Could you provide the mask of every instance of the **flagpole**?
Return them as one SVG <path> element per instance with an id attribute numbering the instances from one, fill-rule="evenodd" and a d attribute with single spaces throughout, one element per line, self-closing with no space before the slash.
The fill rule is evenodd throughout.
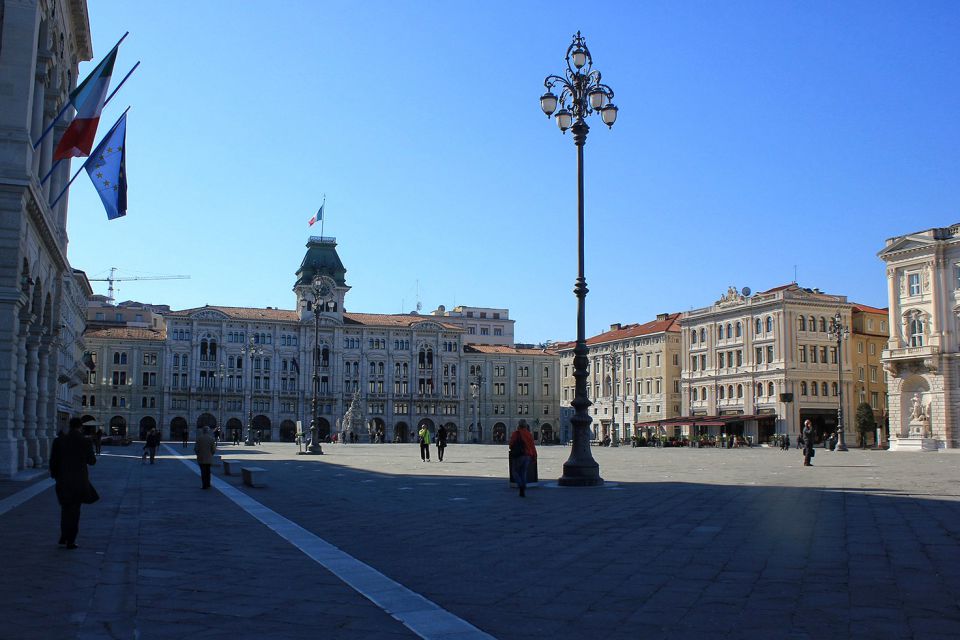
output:
<path id="1" fill-rule="evenodd" d="M 137 61 L 135 65 L 131 69 L 124 77 L 111 94 L 105 99 L 104 106 L 105 106 L 109 103 L 111 99 L 119 90 L 130 76 L 138 67 L 141 63 L 141 61 Z"/>
<path id="2" fill-rule="evenodd" d="M 140 64 L 139 60 L 124 77 L 115 89 L 105 101 L 103 106 L 105 107 L 130 76 Z M 63 159 L 62 158 L 55 161 L 48 173 L 40 180 L 40 187 L 46 182 Z"/>
<path id="3" fill-rule="evenodd" d="M 68 99 L 57 115 L 46 128 L 38 139 L 33 145 L 33 149 L 36 150 L 46 136 L 52 129 L 58 120 L 71 105 L 71 101 Z M 118 47 L 129 34 L 128 30 L 110 51 L 111 53 Z"/>
<path id="4" fill-rule="evenodd" d="M 324 209 L 325 205 L 325 195 L 324 193 L 321 208 L 321 240 L 323 237 L 323 232 L 325 220 L 325 213 Z"/>
<path id="5" fill-rule="evenodd" d="M 91 158 L 89 156 L 81 165 L 67 184 L 62 190 L 55 200 L 49 205 L 51 209 L 54 207 L 65 194 L 69 188 L 89 162 Z M 112 134 L 118 124 L 125 114 L 129 111 L 130 107 L 128 106 L 121 115 L 116 122 L 101 140 L 105 139 Z"/>

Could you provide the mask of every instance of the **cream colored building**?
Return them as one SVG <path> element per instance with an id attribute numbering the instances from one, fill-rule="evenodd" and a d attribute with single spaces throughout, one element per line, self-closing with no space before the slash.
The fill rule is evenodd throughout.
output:
<path id="1" fill-rule="evenodd" d="M 460 305 L 448 310 L 442 305 L 430 314 L 441 318 L 444 323 L 451 324 L 462 327 L 466 334 L 468 343 L 509 346 L 514 344 L 514 320 L 509 318 L 509 310 L 501 308 L 475 307 Z"/>
<path id="2" fill-rule="evenodd" d="M 888 239 L 878 255 L 887 265 L 890 336 L 881 360 L 889 375 L 890 450 L 960 448 L 960 318 L 960 223 L 946 228 L 933 228 Z M 913 408 L 915 398 L 919 409 Z"/>
<path id="3" fill-rule="evenodd" d="M 316 370 L 318 430 L 322 438 L 343 430 L 342 418 L 356 397 L 357 434 L 365 441 L 380 433 L 385 441 L 410 441 L 421 424 L 433 430 L 443 423 L 453 440 L 491 442 L 510 434 L 522 418 L 535 430 L 553 434 L 559 414 L 557 357 L 553 352 L 516 346 L 471 344 L 469 331 L 459 322 L 448 322 L 445 315 L 355 313 L 346 310 L 346 271 L 338 255 L 334 238 L 312 237 L 295 278 L 295 309 L 215 306 L 169 311 L 167 307 L 127 303 L 114 308 L 100 300 L 92 302 L 87 339 L 97 356 L 97 368 L 85 390 L 87 413 L 112 431 L 140 437 L 153 425 L 160 427 L 163 437 L 178 440 L 185 431 L 191 438 L 200 426 L 222 426 L 227 437 L 251 424 L 268 440 L 294 441 L 298 420 L 302 429 L 309 429 Z M 332 280 L 331 296 L 314 309 L 310 286 L 317 275 Z M 473 321 L 466 311 L 476 310 L 478 322 L 480 309 L 463 307 L 462 320 Z M 504 308 L 501 318 L 488 318 L 513 327 Z"/>
<path id="4" fill-rule="evenodd" d="M 60 110 L 77 82 L 79 62 L 91 59 L 93 52 L 85 2 L 62 0 L 24 0 L 0 4 L 0 212 L 0 477 L 10 477 L 25 469 L 47 464 L 50 444 L 57 433 L 58 413 L 69 414 L 68 393 L 58 385 L 74 376 L 77 345 L 67 344 L 80 334 L 76 329 L 66 287 L 72 286 L 73 271 L 67 257 L 67 224 L 68 197 L 51 206 L 71 175 L 71 162 L 61 162 L 43 185 L 40 180 L 54 167 L 53 152 L 70 119 L 63 117 L 35 150 L 32 146 Z"/>
<path id="5" fill-rule="evenodd" d="M 593 404 L 589 409 L 594 440 L 601 440 L 608 436 L 627 442 L 632 435 L 649 434 L 655 430 L 656 422 L 680 415 L 681 405 L 679 381 L 681 369 L 681 343 L 678 324 L 679 314 L 659 314 L 655 320 L 643 324 L 611 325 L 609 331 L 587 338 L 589 366 L 588 396 Z M 561 403 L 567 407 L 574 398 L 575 382 L 573 374 L 574 342 L 554 346 L 560 356 L 562 394 Z"/>
<path id="6" fill-rule="evenodd" d="M 802 288 L 794 283 L 750 295 L 739 292 L 732 287 L 711 306 L 684 313 L 681 321 L 684 354 L 681 387 L 684 420 L 674 421 L 684 435 L 737 435 L 752 438 L 754 442 L 768 442 L 773 435 L 788 433 L 794 440 L 804 419 L 811 419 L 819 438 L 836 429 L 839 400 L 837 345 L 827 331 L 833 316 L 840 311 L 843 327 L 851 327 L 852 306 L 845 297 Z M 853 383 L 849 338 L 841 347 L 846 440 L 850 441 L 853 430 Z"/>

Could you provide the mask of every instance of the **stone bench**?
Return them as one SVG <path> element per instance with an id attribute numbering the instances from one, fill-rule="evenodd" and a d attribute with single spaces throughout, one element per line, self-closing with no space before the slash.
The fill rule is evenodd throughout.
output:
<path id="1" fill-rule="evenodd" d="M 267 473 L 266 469 L 258 467 L 241 467 L 241 470 L 244 484 L 251 487 L 264 487 L 265 483 L 264 478 Z"/>
<path id="2" fill-rule="evenodd" d="M 240 468 L 241 462 L 238 460 L 222 459 L 223 470 L 225 475 L 230 476 L 240 475 Z"/>

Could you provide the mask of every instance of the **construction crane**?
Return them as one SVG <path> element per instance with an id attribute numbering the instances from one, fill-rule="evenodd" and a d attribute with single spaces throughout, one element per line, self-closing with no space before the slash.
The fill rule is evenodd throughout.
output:
<path id="1" fill-rule="evenodd" d="M 108 282 L 108 300 L 112 305 L 115 301 L 114 296 L 114 282 L 121 281 L 150 280 L 190 279 L 190 275 L 171 275 L 149 276 L 138 276 L 118 277 L 114 274 L 119 270 L 115 267 L 111 267 L 109 276 L 105 278 L 88 278 L 88 280 L 93 282 L 97 281 L 104 282 Z"/>

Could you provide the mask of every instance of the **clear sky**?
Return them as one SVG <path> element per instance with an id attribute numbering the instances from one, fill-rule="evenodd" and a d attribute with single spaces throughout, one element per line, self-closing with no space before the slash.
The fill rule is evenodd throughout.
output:
<path id="1" fill-rule="evenodd" d="M 126 30 L 114 78 L 141 59 L 142 65 L 104 111 L 101 136 L 128 104 L 129 215 L 109 223 L 89 179 L 82 175 L 72 187 L 69 226 L 71 263 L 96 278 L 115 265 L 123 275 L 190 274 L 191 280 L 120 282 L 118 297 L 185 308 L 207 304 L 294 308 L 291 288 L 311 230 L 306 223 L 327 193 L 326 236 L 336 236 L 349 283 L 348 312 L 409 313 L 420 297 L 424 311 L 459 304 L 510 308 L 520 342 L 576 337 L 576 156 L 571 135 L 563 135 L 538 107 L 545 74 L 561 72 L 572 33 L 581 30 L 621 112 L 611 131 L 594 116 L 585 150 L 587 329 L 593 335 L 615 322 L 646 322 L 657 314 L 711 305 L 730 285 L 758 291 L 794 281 L 870 305 L 887 306 L 884 268 L 875 254 L 891 236 L 960 221 L 960 2 L 449 2 L 249 2 L 217 0 L 150 3 L 98 0 L 88 3 L 96 62 Z"/>

